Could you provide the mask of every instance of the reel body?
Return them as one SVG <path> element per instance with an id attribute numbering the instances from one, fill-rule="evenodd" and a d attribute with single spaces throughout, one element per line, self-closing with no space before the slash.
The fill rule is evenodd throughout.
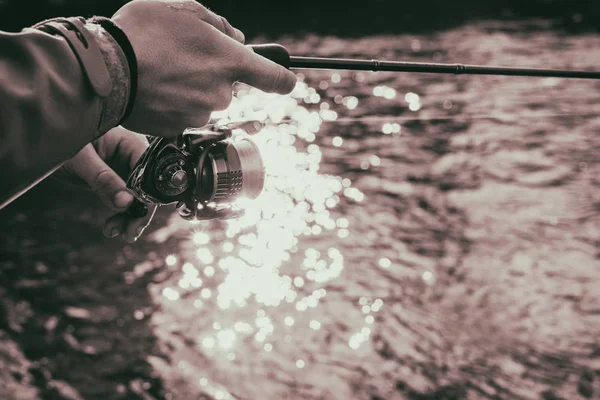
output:
<path id="1" fill-rule="evenodd" d="M 265 170 L 258 148 L 254 142 L 248 139 L 236 141 L 231 140 L 233 129 L 243 129 L 249 133 L 256 133 L 262 126 L 256 121 L 221 126 L 213 125 L 197 129 L 188 129 L 176 138 L 152 138 L 149 147 L 135 165 L 127 181 L 127 187 L 134 195 L 137 201 L 128 212 L 135 216 L 142 216 L 147 210 L 146 204 L 166 205 L 175 203 L 182 218 L 189 220 L 202 220 L 235 218 L 242 215 L 243 211 L 230 203 L 241 196 L 254 199 L 264 190 Z"/>

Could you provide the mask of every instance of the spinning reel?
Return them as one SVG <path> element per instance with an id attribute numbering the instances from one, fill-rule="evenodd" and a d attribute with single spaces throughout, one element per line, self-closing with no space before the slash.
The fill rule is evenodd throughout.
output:
<path id="1" fill-rule="evenodd" d="M 250 133 L 256 133 L 261 127 L 257 120 L 243 123 L 220 126 L 212 125 L 197 129 L 188 129 L 175 139 L 153 138 L 149 147 L 137 163 L 128 179 L 127 186 L 137 199 L 127 212 L 137 218 L 146 214 L 148 203 L 161 204 L 176 203 L 181 216 L 188 220 L 201 220 L 233 218 L 240 217 L 244 211 L 231 205 L 232 200 L 241 196 L 256 198 L 263 190 L 265 175 L 264 167 L 257 146 L 251 140 L 231 141 L 233 129 L 245 129 Z M 436 73 L 451 74 L 507 75 L 520 76 L 551 76 L 555 77 L 600 79 L 600 71 L 575 71 L 452 64 L 404 62 L 398 61 L 363 60 L 291 56 L 285 47 L 277 44 L 252 45 L 253 51 L 287 68 L 304 68 Z"/>
<path id="2" fill-rule="evenodd" d="M 255 143 L 249 139 L 231 140 L 234 129 L 242 129 L 249 133 L 255 133 L 263 127 L 257 120 L 220 126 L 211 125 L 201 128 L 188 128 L 177 138 L 152 138 L 149 147 L 138 161 L 128 178 L 127 187 L 137 199 L 127 212 L 134 217 L 143 217 L 147 212 L 147 204 L 167 205 L 175 203 L 181 217 L 187 220 L 203 220 L 236 218 L 243 215 L 243 210 L 233 206 L 232 201 L 242 196 L 252 199 L 257 197 L 263 190 L 265 177 L 265 169 L 258 149 Z"/>

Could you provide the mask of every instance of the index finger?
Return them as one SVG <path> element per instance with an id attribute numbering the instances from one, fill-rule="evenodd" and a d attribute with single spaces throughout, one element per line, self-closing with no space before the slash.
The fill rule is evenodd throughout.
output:
<path id="1" fill-rule="evenodd" d="M 169 8 L 181 10 L 195 14 L 199 19 L 211 25 L 226 35 L 241 43 L 244 43 L 245 37 L 243 33 L 238 29 L 233 27 L 227 20 L 227 19 L 211 11 L 197 2 L 189 1 L 182 1 L 178 2 L 168 3 Z"/>
<path id="2" fill-rule="evenodd" d="M 243 62 L 240 64 L 235 78 L 240 81 L 266 92 L 272 92 L 282 94 L 288 94 L 293 90 L 297 82 L 297 78 L 295 74 L 284 67 L 270 60 L 255 53 L 251 48 L 244 46 L 240 46 L 244 55 Z"/>
<path id="3" fill-rule="evenodd" d="M 127 129 L 121 126 L 118 126 L 112 129 L 114 135 L 118 135 L 120 139 L 118 150 L 119 155 L 118 160 L 124 164 L 119 166 L 127 176 L 128 175 L 149 146 L 149 143 L 145 135 Z"/>
<path id="4" fill-rule="evenodd" d="M 206 13 L 202 19 L 223 33 L 239 42 L 243 44 L 245 41 L 245 36 L 239 29 L 235 28 L 230 24 L 226 18 L 216 14 L 211 11 L 207 9 Z"/>

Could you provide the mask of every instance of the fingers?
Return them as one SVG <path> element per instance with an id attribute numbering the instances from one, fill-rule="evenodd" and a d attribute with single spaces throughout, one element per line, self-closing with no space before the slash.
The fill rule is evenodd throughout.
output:
<path id="1" fill-rule="evenodd" d="M 138 160 L 149 146 L 148 141 L 144 135 L 131 131 L 120 126 L 112 129 L 121 137 L 119 144 L 119 154 L 128 160 L 129 171 L 127 173 L 134 167 Z"/>
<path id="2" fill-rule="evenodd" d="M 148 207 L 148 214 L 141 218 L 134 218 L 125 213 L 119 213 L 108 218 L 104 225 L 103 232 L 106 237 L 114 237 L 121 235 L 127 242 L 132 243 L 136 241 L 142 234 L 144 230 L 150 223 L 156 211 L 156 206 L 150 205 Z"/>
<path id="3" fill-rule="evenodd" d="M 231 26 L 227 19 L 214 13 L 210 10 L 206 10 L 206 15 L 202 19 L 206 22 L 213 26 L 223 33 L 237 41 L 243 44 L 245 41 L 245 37 L 243 33 L 238 29 Z"/>
<path id="4" fill-rule="evenodd" d="M 230 87 L 226 87 L 219 95 L 216 95 L 213 101 L 213 107 L 215 111 L 219 111 L 227 109 L 231 103 L 233 99 L 233 91 Z"/>
<path id="5" fill-rule="evenodd" d="M 106 220 L 103 228 L 103 232 L 105 236 L 109 238 L 113 238 L 118 236 L 125 231 L 125 214 L 121 213 L 112 216 Z"/>
<path id="6" fill-rule="evenodd" d="M 150 136 L 172 138 L 182 134 L 185 129 L 191 127 L 201 127 L 207 124 L 210 118 L 213 107 L 209 108 L 201 104 L 197 104 L 193 111 L 195 112 L 186 112 L 182 111 L 174 112 L 156 112 L 137 116 L 135 113 L 122 124 L 125 128 L 140 132 Z M 228 90 L 232 91 L 230 85 Z"/>
<path id="7" fill-rule="evenodd" d="M 129 242 L 134 242 L 148 225 L 153 217 L 156 207 L 151 206 L 147 215 L 141 218 L 135 218 L 124 213 L 133 202 L 134 198 L 126 189 L 126 184 L 116 171 L 104 162 L 93 146 L 89 144 L 83 149 L 69 162 L 74 173 L 84 180 L 99 197 L 105 205 L 118 213 L 107 220 L 103 228 L 104 236 L 113 237 L 121 235 Z M 131 168 L 141 156 L 148 145 L 147 141 L 142 136 L 121 128 L 115 128 L 110 134 L 112 139 L 119 141 L 119 156 L 127 160 Z M 119 140 L 124 137 L 127 140 Z"/>
<path id="8" fill-rule="evenodd" d="M 115 211 L 125 211 L 129 205 L 133 202 L 133 195 L 127 191 L 125 182 L 119 175 L 102 160 L 91 144 L 88 144 L 70 161 L 74 172 L 86 182 L 94 192 L 95 191 L 105 205 Z"/>
<path id="9" fill-rule="evenodd" d="M 273 92 L 283 94 L 289 93 L 294 89 L 297 79 L 294 73 L 275 63 L 267 59 L 256 54 L 250 48 L 244 48 L 243 51 L 246 62 L 243 62 L 240 69 L 236 80 L 241 81 L 266 92 Z M 209 10 L 202 7 L 202 11 L 201 19 L 214 27 L 221 32 L 242 44 L 245 42 L 245 36 L 241 31 L 231 26 L 225 18 L 216 14 Z"/>
<path id="10" fill-rule="evenodd" d="M 255 53 L 248 47 L 242 46 L 244 49 L 244 61 L 237 71 L 236 79 L 266 92 L 271 92 L 283 94 L 290 93 L 295 87 L 297 80 L 296 75 L 292 72 L 268 59 Z"/>
<path id="11" fill-rule="evenodd" d="M 245 40 L 244 34 L 238 29 L 231 26 L 225 18 L 216 14 L 200 4 L 194 1 L 183 1 L 179 2 L 168 3 L 168 7 L 174 9 L 192 13 L 196 15 L 200 19 L 206 22 L 233 39 L 243 44 Z"/>
<path id="12" fill-rule="evenodd" d="M 103 229 L 105 236 L 112 237 L 122 235 L 125 240 L 131 243 L 135 241 L 149 224 L 155 212 L 156 206 L 148 206 L 148 212 L 144 217 L 136 218 L 123 212 L 114 215 L 107 220 Z M 129 165 L 126 166 L 127 174 L 135 165 L 149 145 L 147 140 L 143 135 L 130 131 L 122 127 L 116 127 L 110 133 L 118 142 L 118 158 Z M 125 210 L 118 211 L 125 211 L 131 206 L 132 202 L 130 202 Z M 122 187 L 125 188 L 125 182 Z"/>

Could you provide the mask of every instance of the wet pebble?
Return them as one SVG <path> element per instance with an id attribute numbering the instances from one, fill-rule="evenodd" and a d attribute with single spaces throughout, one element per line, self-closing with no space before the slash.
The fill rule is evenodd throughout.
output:
<path id="1" fill-rule="evenodd" d="M 583 312 L 587 314 L 596 314 L 600 313 L 600 295 L 596 292 L 590 292 L 585 294 L 579 303 L 579 309 Z"/>
<path id="2" fill-rule="evenodd" d="M 20 289 L 32 289 L 37 288 L 48 287 L 56 285 L 56 281 L 51 279 L 23 279 L 18 281 L 14 284 L 15 288 Z"/>
<path id="3" fill-rule="evenodd" d="M 39 399 L 39 394 L 37 389 L 33 384 L 29 371 L 31 367 L 31 363 L 22 353 L 18 346 L 4 331 L 0 330 L 0 398 L 4 399 L 29 400 L 35 400 Z"/>
<path id="4" fill-rule="evenodd" d="M 96 323 L 110 322 L 115 320 L 119 316 L 119 312 L 116 306 L 101 306 L 89 308 L 74 307 L 70 306 L 64 309 L 65 314 L 70 317 L 75 319 L 86 320 L 91 322 Z"/>
<path id="5" fill-rule="evenodd" d="M 574 173 L 571 167 L 564 165 L 558 165 L 551 169 L 546 171 L 538 171 L 527 174 L 521 174 L 516 177 L 516 180 L 521 183 L 536 186 L 553 186 L 565 183 L 569 181 Z"/>
<path id="6" fill-rule="evenodd" d="M 557 395 L 551 390 L 546 390 L 541 393 L 541 395 L 540 395 L 542 400 L 565 400 L 564 398 Z"/>
<path id="7" fill-rule="evenodd" d="M 66 315 L 72 318 L 79 319 L 89 319 L 91 318 L 91 314 L 89 310 L 77 307 L 66 307 L 64 311 Z"/>
<path id="8" fill-rule="evenodd" d="M 141 397 L 144 400 L 153 400 L 156 398 L 150 395 L 147 391 L 151 388 L 151 384 L 148 382 L 140 379 L 136 379 L 130 382 L 129 387 L 130 391 Z"/>
<path id="9" fill-rule="evenodd" d="M 481 170 L 478 159 L 467 153 L 463 152 L 458 152 L 449 154 L 443 156 L 431 167 L 430 176 L 431 181 L 436 183 L 442 190 L 476 188 L 481 183 L 482 177 Z"/>
<path id="10" fill-rule="evenodd" d="M 50 333 L 54 331 L 58 325 L 59 321 L 60 321 L 59 317 L 55 316 L 50 316 L 46 321 L 44 324 L 44 328 Z"/>
<path id="11" fill-rule="evenodd" d="M 589 382 L 585 380 L 580 380 L 579 384 L 578 385 L 578 391 L 580 395 L 586 398 L 592 398 L 594 392 L 593 385 Z"/>
<path id="12" fill-rule="evenodd" d="M 587 368 L 585 368 L 582 372 L 580 377 L 582 381 L 586 381 L 592 383 L 594 383 L 593 382 L 595 378 L 594 373 L 591 369 Z"/>
<path id="13" fill-rule="evenodd" d="M 46 390 L 48 394 L 52 393 L 52 398 L 58 398 L 62 400 L 85 400 L 78 391 L 66 382 L 58 380 L 53 380 L 47 383 Z"/>
<path id="14" fill-rule="evenodd" d="M 88 338 L 80 342 L 80 345 L 83 351 L 88 354 L 100 354 L 109 352 L 113 347 L 111 341 L 105 338 L 99 337 L 93 338 Z"/>
<path id="15" fill-rule="evenodd" d="M 40 261 L 38 261 L 37 263 L 36 261 L 35 267 L 36 271 L 41 274 L 44 274 L 48 272 L 48 266 L 44 263 Z"/>
<path id="16" fill-rule="evenodd" d="M 33 311 L 29 303 L 25 301 L 15 301 L 6 297 L 2 296 L 2 292 L 0 288 L 0 304 L 5 308 L 8 325 L 13 331 L 18 332 L 23 332 L 23 325 L 26 324 L 33 315 Z"/>

